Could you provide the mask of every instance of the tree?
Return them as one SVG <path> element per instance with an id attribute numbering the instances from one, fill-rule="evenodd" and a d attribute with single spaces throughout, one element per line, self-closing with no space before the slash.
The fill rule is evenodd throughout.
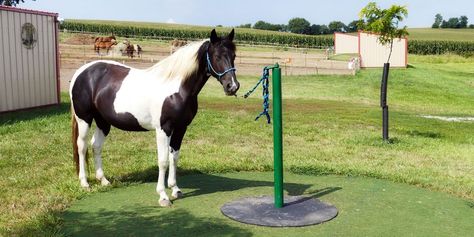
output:
<path id="1" fill-rule="evenodd" d="M 270 23 L 265 22 L 265 21 L 260 20 L 258 21 L 254 24 L 253 28 L 256 29 L 268 30 Z"/>
<path id="2" fill-rule="evenodd" d="M 330 22 L 328 26 L 329 28 L 330 33 L 339 32 L 345 32 L 346 26 L 343 22 L 339 21 L 334 21 Z"/>
<path id="3" fill-rule="evenodd" d="M 355 20 L 351 22 L 347 25 L 346 30 L 346 32 L 357 32 L 359 29 L 358 25 L 363 24 L 364 24 L 364 23 L 360 21 L 362 20 Z"/>
<path id="4" fill-rule="evenodd" d="M 379 34 L 378 40 L 381 44 L 386 45 L 390 45 L 390 52 L 388 57 L 387 64 L 389 62 L 392 51 L 393 41 L 394 38 L 400 38 L 408 35 L 407 28 L 405 25 L 402 29 L 398 27 L 399 22 L 403 20 L 408 14 L 406 6 L 402 6 L 394 5 L 387 9 L 381 9 L 377 6 L 375 2 L 370 2 L 367 6 L 362 9 L 359 14 L 361 22 L 359 25 L 360 29 Z"/>
<path id="5" fill-rule="evenodd" d="M 441 13 L 440 15 L 439 13 L 435 15 L 435 21 L 432 26 L 432 28 L 440 28 L 441 24 L 443 20 L 443 16 L 442 18 Z"/>
<path id="6" fill-rule="evenodd" d="M 11 6 L 15 6 L 19 4 L 20 3 L 24 3 L 24 0 L 0 0 L 0 5 Z"/>
<path id="7" fill-rule="evenodd" d="M 404 6 L 393 5 L 387 9 L 380 9 L 375 2 L 370 2 L 367 6 L 362 9 L 359 14 L 360 20 L 365 20 L 359 24 L 360 28 L 367 31 L 377 33 L 379 34 L 378 41 L 383 45 L 390 44 L 390 52 L 387 61 L 384 66 L 381 84 L 380 105 L 382 108 L 382 119 L 383 117 L 382 126 L 383 141 L 389 141 L 388 128 L 388 119 L 389 115 L 387 101 L 387 84 L 390 64 L 389 62 L 393 47 L 393 42 L 394 38 L 399 38 L 408 35 L 407 28 L 406 26 L 400 29 L 399 29 L 398 25 L 408 14 L 407 8 Z"/>
<path id="8" fill-rule="evenodd" d="M 474 24 L 470 24 L 469 27 L 469 28 L 473 28 L 474 30 Z"/>
<path id="9" fill-rule="evenodd" d="M 237 28 L 251 28 L 251 23 L 247 23 L 249 24 L 242 24 L 236 27 Z"/>
<path id="10" fill-rule="evenodd" d="M 318 25 L 314 24 L 310 26 L 310 29 L 309 34 L 313 35 L 317 35 L 321 34 L 321 25 Z"/>
<path id="11" fill-rule="evenodd" d="M 329 34 L 330 32 L 328 26 L 323 24 L 323 25 L 320 26 L 320 34 Z"/>
<path id="12" fill-rule="evenodd" d="M 466 16 L 461 16 L 460 19 L 459 24 L 459 28 L 467 28 L 468 24 L 468 17 Z"/>
<path id="13" fill-rule="evenodd" d="M 467 28 L 468 26 L 468 17 L 466 16 L 462 16 L 458 18 L 456 17 L 449 18 L 447 21 L 445 20 L 442 21 L 440 27 L 443 28 Z"/>
<path id="14" fill-rule="evenodd" d="M 459 18 L 455 17 L 451 18 L 449 18 L 447 24 L 449 29 L 450 28 L 460 28 L 460 23 Z"/>
<path id="15" fill-rule="evenodd" d="M 310 31 L 310 24 L 306 19 L 302 18 L 293 18 L 289 20 L 288 25 L 288 30 L 293 33 L 302 34 L 308 34 Z"/>
<path id="16" fill-rule="evenodd" d="M 445 20 L 443 20 L 440 26 L 442 28 L 450 28 L 449 25 L 449 23 Z"/>
<path id="17" fill-rule="evenodd" d="M 256 29 L 268 30 L 275 31 L 283 31 L 285 26 L 283 25 L 272 24 L 264 21 L 259 20 L 261 21 L 257 21 L 254 25 L 253 28 Z"/>

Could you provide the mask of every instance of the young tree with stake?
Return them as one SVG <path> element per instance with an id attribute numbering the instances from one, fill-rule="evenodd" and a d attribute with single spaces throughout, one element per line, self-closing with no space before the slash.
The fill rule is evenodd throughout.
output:
<path id="1" fill-rule="evenodd" d="M 381 105 L 383 112 L 383 138 L 385 141 L 389 141 L 388 130 L 388 107 L 386 102 L 387 90 L 387 83 L 390 64 L 390 59 L 392 52 L 394 38 L 401 38 L 408 35 L 407 27 L 399 28 L 399 23 L 409 14 L 406 6 L 393 5 L 387 9 L 380 9 L 375 2 L 370 2 L 367 6 L 362 9 L 359 14 L 360 19 L 359 22 L 359 29 L 378 34 L 378 41 L 383 45 L 388 45 L 390 49 L 387 61 L 384 65 L 381 87 Z"/>

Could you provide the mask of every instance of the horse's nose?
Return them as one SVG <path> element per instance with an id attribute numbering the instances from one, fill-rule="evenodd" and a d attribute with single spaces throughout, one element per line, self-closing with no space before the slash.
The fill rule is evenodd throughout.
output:
<path id="1" fill-rule="evenodd" d="M 240 83 L 237 81 L 232 77 L 230 82 L 226 84 L 226 89 L 229 94 L 233 95 L 238 91 L 240 87 Z"/>
<path id="2" fill-rule="evenodd" d="M 240 87 L 240 83 L 237 81 L 236 80 L 235 87 L 235 91 L 233 92 L 237 92 L 238 91 Z"/>

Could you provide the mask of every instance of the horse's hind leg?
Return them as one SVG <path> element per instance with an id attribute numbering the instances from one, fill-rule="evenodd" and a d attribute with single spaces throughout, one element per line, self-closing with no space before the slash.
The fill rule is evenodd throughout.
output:
<path id="1" fill-rule="evenodd" d="M 102 147 L 106 137 L 103 131 L 99 128 L 97 128 L 91 140 L 91 145 L 92 145 L 95 163 L 96 177 L 97 180 L 100 181 L 103 186 L 109 185 L 110 183 L 106 178 L 103 171 L 102 166 L 102 159 L 101 157 Z"/>
<path id="2" fill-rule="evenodd" d="M 95 120 L 97 125 L 97 127 L 93 136 L 91 140 L 91 143 L 93 150 L 94 159 L 95 161 L 96 179 L 101 182 L 101 185 L 105 186 L 110 184 L 110 183 L 106 178 L 104 174 L 104 172 L 102 168 L 102 156 L 101 158 L 102 147 L 105 141 L 105 139 L 110 130 L 110 124 L 106 123 L 101 117 L 96 116 Z"/>
<path id="3" fill-rule="evenodd" d="M 79 159 L 79 174 L 78 174 L 81 186 L 84 188 L 89 188 L 89 185 L 87 181 L 86 170 L 85 171 L 86 165 L 87 145 L 86 138 L 87 140 L 87 135 L 90 128 L 90 124 L 83 120 L 77 117 L 76 116 L 78 132 L 77 140 L 77 144 Z"/>

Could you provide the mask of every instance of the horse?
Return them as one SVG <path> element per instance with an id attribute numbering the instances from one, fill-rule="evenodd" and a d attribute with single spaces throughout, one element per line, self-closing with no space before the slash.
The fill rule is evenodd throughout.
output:
<path id="1" fill-rule="evenodd" d="M 141 56 L 142 49 L 141 46 L 137 44 L 133 44 L 128 40 L 124 40 L 121 44 L 123 48 L 120 49 L 120 52 L 121 50 L 123 56 L 127 56 L 131 58 L 135 57 L 134 56 L 134 52 L 136 52 L 138 57 L 142 57 Z"/>
<path id="2" fill-rule="evenodd" d="M 137 44 L 133 44 L 134 50 L 136 53 L 137 51 L 137 57 L 141 58 L 142 49 L 140 45 Z"/>
<path id="3" fill-rule="evenodd" d="M 110 36 L 106 37 L 96 37 L 94 43 L 94 49 L 98 55 L 100 49 L 106 49 L 108 54 L 110 49 L 112 46 L 117 44 L 117 40 L 116 40 L 115 36 Z"/>
<path id="4" fill-rule="evenodd" d="M 210 39 L 192 43 L 180 49 L 163 60 L 147 69 L 136 69 L 117 62 L 106 60 L 93 61 L 80 67 L 73 76 L 70 84 L 69 93 L 71 101 L 73 155 L 76 166 L 76 173 L 83 188 L 89 189 L 86 173 L 87 134 L 94 120 L 96 124 L 96 129 L 91 140 L 92 149 L 95 160 L 95 177 L 103 185 L 110 185 L 103 171 L 101 153 L 103 144 L 112 126 L 125 131 L 148 131 L 152 130 L 156 131 L 157 157 L 159 170 L 156 190 L 159 195 L 159 206 L 171 206 L 171 202 L 165 190 L 165 174 L 169 167 L 167 186 L 171 189 L 171 197 L 176 198 L 184 196 L 176 183 L 176 170 L 182 141 L 188 126 L 192 121 L 198 110 L 198 95 L 205 84 L 212 75 L 222 86 L 225 94 L 229 96 L 235 96 L 240 86 L 236 78 L 234 63 L 236 47 L 233 42 L 234 29 L 225 37 L 218 37 L 214 28 L 210 35 Z"/>
<path id="5" fill-rule="evenodd" d="M 142 49 L 140 45 L 136 44 L 128 44 L 125 49 L 124 51 L 127 56 L 131 58 L 135 57 L 134 56 L 134 52 L 138 53 L 137 54 L 137 57 L 141 57 L 141 55 Z"/>
<path id="6" fill-rule="evenodd" d="M 135 57 L 134 56 L 133 53 L 134 55 L 134 48 L 133 44 L 129 44 L 127 45 L 126 46 L 126 47 L 124 51 L 126 56 L 130 57 L 131 58 Z"/>
<path id="7" fill-rule="evenodd" d="M 173 54 L 175 51 L 181 47 L 185 46 L 188 42 L 186 40 L 182 40 L 174 39 L 175 40 L 171 41 L 170 46 L 170 54 Z"/>

